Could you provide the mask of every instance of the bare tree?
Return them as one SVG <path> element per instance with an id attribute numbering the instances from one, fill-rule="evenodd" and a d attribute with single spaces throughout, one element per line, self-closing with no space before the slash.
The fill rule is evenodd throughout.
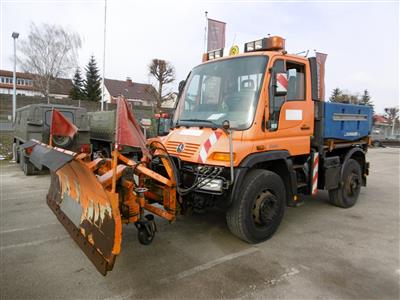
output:
<path id="1" fill-rule="evenodd" d="M 49 97 L 51 85 L 58 77 L 67 76 L 77 67 L 77 52 L 81 45 L 81 40 L 78 34 L 74 32 L 70 32 L 61 26 L 46 24 L 38 26 L 31 22 L 30 31 L 27 39 L 21 41 L 21 45 L 19 49 L 18 61 L 24 71 L 31 73 L 34 77 L 34 82 L 41 92 L 47 99 L 49 104 Z"/>
<path id="2" fill-rule="evenodd" d="M 171 95 L 171 91 L 166 92 L 165 85 L 172 83 L 175 79 L 175 70 L 173 66 L 168 62 L 164 60 L 158 59 L 153 59 L 148 67 L 149 71 L 149 75 L 153 77 L 156 81 L 154 88 L 147 89 L 147 92 L 155 99 L 157 104 L 156 107 L 156 111 L 160 112 L 161 108 L 161 104 L 165 101 L 170 99 Z"/>

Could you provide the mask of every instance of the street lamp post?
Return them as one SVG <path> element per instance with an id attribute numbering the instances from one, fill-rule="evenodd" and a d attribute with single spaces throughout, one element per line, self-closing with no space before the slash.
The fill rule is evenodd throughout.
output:
<path id="1" fill-rule="evenodd" d="M 14 41 L 14 60 L 13 79 L 13 92 L 12 111 L 12 118 L 13 122 L 15 122 L 16 110 L 16 40 L 19 36 L 19 33 L 17 32 L 13 32 L 12 35 L 12 37 Z"/>
<path id="2" fill-rule="evenodd" d="M 19 33 L 17 32 L 13 32 L 12 35 L 12 37 L 14 41 L 14 60 L 13 79 L 13 89 L 12 108 L 12 117 L 13 125 L 15 125 L 16 109 L 16 40 L 19 36 Z M 16 145 L 17 144 L 13 143 L 13 156 L 12 161 L 16 162 Z"/>

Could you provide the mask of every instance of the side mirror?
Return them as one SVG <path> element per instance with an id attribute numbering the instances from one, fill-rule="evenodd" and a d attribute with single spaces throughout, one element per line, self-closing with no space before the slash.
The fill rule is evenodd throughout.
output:
<path id="1" fill-rule="evenodd" d="M 185 80 L 181 80 L 183 81 L 180 81 L 178 89 L 178 97 L 180 97 L 183 91 L 186 81 Z"/>
<path id="2" fill-rule="evenodd" d="M 288 77 L 287 73 L 276 73 L 275 76 L 275 91 L 274 95 L 277 96 L 284 96 L 287 94 L 288 84 Z"/>

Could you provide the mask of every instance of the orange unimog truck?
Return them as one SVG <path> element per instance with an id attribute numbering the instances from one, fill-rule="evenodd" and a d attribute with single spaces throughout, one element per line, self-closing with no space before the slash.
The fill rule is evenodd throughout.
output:
<path id="1" fill-rule="evenodd" d="M 285 50 L 285 40 L 277 35 L 245 44 L 243 54 L 224 57 L 222 49 L 208 53 L 203 57 L 203 63 L 192 70 L 180 92 L 181 94 L 173 120 L 171 133 L 163 139 L 163 143 L 178 170 L 179 176 L 178 182 L 181 206 L 201 210 L 214 206 L 225 207 L 227 223 L 232 233 L 250 243 L 262 242 L 272 236 L 280 224 L 286 206 L 297 206 L 309 195 L 316 195 L 318 189 L 329 190 L 329 201 L 334 205 L 344 208 L 351 207 L 357 202 L 361 186 L 365 186 L 369 167 L 365 155 L 367 150 L 371 128 L 372 110 L 367 106 L 332 103 L 324 102 L 324 67 L 326 55 L 318 53 L 312 58 L 289 54 Z"/>
<path id="2" fill-rule="evenodd" d="M 204 63 L 194 68 L 184 83 L 180 84 L 180 95 L 170 131 L 167 136 L 146 140 L 125 99 L 118 99 L 114 148 L 109 159 L 100 157 L 92 160 L 84 153 L 76 153 L 44 144 L 34 140 L 25 144 L 31 155 L 51 170 L 51 183 L 47 197 L 47 203 L 62 224 L 100 272 L 105 275 L 113 268 L 116 257 L 121 251 L 122 229 L 127 223 L 137 226 L 139 243 L 147 245 L 152 242 L 156 232 L 155 216 L 173 222 L 179 213 L 190 209 L 202 211 L 214 206 L 225 208 L 228 228 L 238 237 L 250 243 L 265 241 L 275 233 L 283 217 L 286 206 L 298 206 L 308 196 L 317 194 L 318 189 L 328 190 L 330 203 L 347 209 L 356 203 L 361 186 L 365 186 L 369 167 L 365 155 L 367 151 L 372 122 L 372 109 L 367 106 L 324 102 L 324 62 L 327 55 L 319 54 L 311 58 L 288 54 L 284 49 L 284 38 L 270 37 L 245 44 L 244 54 L 224 57 L 221 49 L 204 55 Z M 138 156 L 129 158 L 122 153 L 122 146 L 138 147 Z"/>

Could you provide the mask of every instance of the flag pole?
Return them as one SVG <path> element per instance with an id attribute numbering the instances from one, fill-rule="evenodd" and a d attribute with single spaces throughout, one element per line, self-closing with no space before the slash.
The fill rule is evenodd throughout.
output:
<path id="1" fill-rule="evenodd" d="M 120 101 L 121 101 L 121 97 L 118 97 L 117 101 L 116 119 L 115 134 L 115 138 L 113 156 L 112 168 L 113 170 L 112 184 L 112 188 L 111 192 L 115 193 L 116 189 L 116 188 L 117 166 L 119 153 L 118 150 L 119 145 L 118 142 L 118 134 L 119 126 L 118 128 L 119 118 L 119 108 L 121 104 Z"/>
<path id="2" fill-rule="evenodd" d="M 204 36 L 204 52 L 202 53 L 206 53 L 207 51 L 207 39 L 208 23 L 208 13 L 209 12 L 205 11 L 205 19 Z"/>
<path id="3" fill-rule="evenodd" d="M 53 135 L 52 133 L 53 129 L 53 125 L 54 111 L 54 107 L 52 107 L 52 116 L 50 130 L 50 134 L 49 145 L 52 146 L 53 146 Z"/>
<path id="4" fill-rule="evenodd" d="M 105 80 L 105 63 L 106 39 L 106 29 L 107 11 L 107 0 L 105 0 L 104 5 L 104 25 L 103 44 L 103 63 L 102 86 L 101 105 L 101 111 L 105 110 L 104 109 L 104 98 Z"/>

